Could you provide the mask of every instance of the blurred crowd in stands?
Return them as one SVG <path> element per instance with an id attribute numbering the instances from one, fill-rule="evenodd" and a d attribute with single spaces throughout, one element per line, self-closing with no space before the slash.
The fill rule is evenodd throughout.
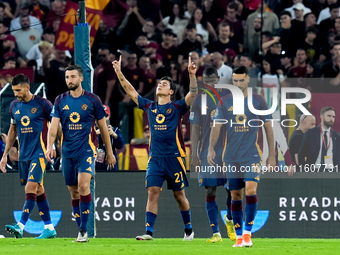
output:
<path id="1" fill-rule="evenodd" d="M 139 129 L 139 138 L 143 138 L 143 133 L 148 129 L 145 117 L 138 121 L 143 124 L 136 125 L 135 105 L 121 88 L 110 63 L 122 55 L 122 71 L 140 95 L 154 100 L 157 81 L 163 76 L 167 75 L 173 78 L 178 88 L 173 100 L 180 99 L 188 92 L 189 79 L 187 68 L 189 55 L 198 67 L 197 75 L 199 87 L 202 87 L 202 74 L 205 67 L 212 66 L 218 70 L 221 84 L 231 83 L 232 67 L 239 65 L 247 66 L 251 78 L 250 87 L 265 97 L 269 105 L 272 99 L 269 90 L 274 87 L 303 87 L 313 92 L 332 93 L 340 93 L 340 33 L 340 1 L 334 0 L 128 0 L 111 0 L 111 2 L 123 2 L 129 7 L 116 27 L 111 27 L 101 20 L 91 51 L 94 70 L 93 91 L 100 97 L 103 103 L 111 108 L 111 127 L 119 127 L 125 142 L 129 143 L 136 135 L 135 127 Z M 55 49 L 54 44 L 59 25 L 65 14 L 66 0 L 1 0 L 0 5 L 0 66 L 4 69 L 32 66 L 36 69 L 33 83 L 45 82 L 47 90 L 47 97 L 53 104 L 56 96 L 67 90 L 64 77 L 64 68 L 73 61 L 73 52 Z M 187 138 L 191 135 L 188 129 Z M 187 118 L 183 123 L 188 124 Z"/>

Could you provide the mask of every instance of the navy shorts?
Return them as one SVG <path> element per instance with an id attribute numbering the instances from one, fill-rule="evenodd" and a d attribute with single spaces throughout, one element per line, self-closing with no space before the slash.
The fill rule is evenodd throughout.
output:
<path id="1" fill-rule="evenodd" d="M 225 164 L 226 168 L 226 172 L 227 182 L 224 187 L 230 190 L 239 190 L 245 187 L 245 182 L 250 181 L 254 181 L 258 183 L 259 183 L 261 175 L 261 160 L 257 160 L 259 161 L 236 162 L 226 162 Z"/>
<path id="2" fill-rule="evenodd" d="M 201 166 L 200 171 L 198 174 L 198 178 L 199 186 L 212 187 L 220 186 L 224 186 L 226 182 L 226 179 L 225 174 L 223 171 L 223 165 L 222 160 L 219 160 L 214 167 L 210 166 L 208 162 L 207 163 L 207 158 L 201 160 Z M 216 158 L 215 161 L 216 163 Z"/>
<path id="3" fill-rule="evenodd" d="M 168 189 L 172 189 L 174 191 L 179 191 L 188 186 L 188 181 L 186 176 L 185 159 L 181 157 L 151 157 L 149 160 L 146 172 L 146 176 L 145 185 L 146 188 L 154 186 L 158 187 L 162 187 L 165 180 L 167 181 Z"/>
<path id="4" fill-rule="evenodd" d="M 47 162 L 45 158 L 38 158 L 27 161 L 20 161 L 18 162 L 19 174 L 21 186 L 25 186 L 27 182 L 35 182 L 40 184 L 43 185 L 43 178 L 45 173 L 46 165 Z"/>
<path id="5" fill-rule="evenodd" d="M 79 173 L 88 173 L 92 175 L 92 177 L 93 177 L 95 169 L 95 158 L 93 154 L 92 153 L 88 153 L 74 158 L 63 158 L 62 161 L 62 170 L 64 177 L 66 186 L 67 185 L 73 185 L 77 184 L 77 177 Z"/>

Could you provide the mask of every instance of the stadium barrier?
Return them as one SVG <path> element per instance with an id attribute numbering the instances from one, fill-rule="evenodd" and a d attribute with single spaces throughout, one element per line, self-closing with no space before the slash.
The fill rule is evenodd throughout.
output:
<path id="1" fill-rule="evenodd" d="M 280 174 L 271 173 L 269 178 L 264 177 L 259 185 L 258 198 L 259 204 L 258 211 L 253 228 L 255 237 L 268 238 L 339 238 L 340 216 L 340 197 L 338 193 L 338 178 L 297 178 L 298 174 L 292 178 L 288 178 Z M 96 177 L 96 219 L 97 237 L 120 238 L 132 238 L 144 232 L 145 207 L 147 198 L 147 193 L 144 187 L 144 178 L 145 172 L 140 171 L 136 172 L 120 171 L 122 172 L 97 172 Z M 48 172 L 44 182 L 47 196 L 50 204 L 52 219 L 58 233 L 58 237 L 76 237 L 77 233 L 76 223 L 72 218 L 71 200 L 63 179 L 61 172 Z M 183 224 L 178 208 L 171 191 L 166 190 L 166 186 L 163 186 L 159 202 L 159 212 L 155 226 L 154 237 L 159 238 L 183 238 Z M 17 173 L 1 174 L 0 183 L 2 190 L 0 213 L 0 226 L 15 222 L 15 218 L 19 218 L 24 200 L 24 187 L 19 188 L 19 178 Z M 205 188 L 199 187 L 194 173 L 189 173 L 190 186 L 185 190 L 191 205 L 192 215 L 192 222 L 196 237 L 206 238 L 211 236 L 211 231 L 205 211 Z M 35 208 L 26 227 L 25 237 L 35 236 L 44 228 L 36 208 Z M 220 229 L 223 237 L 226 237 L 226 231 L 221 217 L 225 214 L 226 191 L 222 188 L 218 188 L 217 195 L 217 200 L 220 212 Z M 9 237 L 4 228 L 0 228 L 0 234 Z M 36 234 L 31 235 L 27 231 Z"/>

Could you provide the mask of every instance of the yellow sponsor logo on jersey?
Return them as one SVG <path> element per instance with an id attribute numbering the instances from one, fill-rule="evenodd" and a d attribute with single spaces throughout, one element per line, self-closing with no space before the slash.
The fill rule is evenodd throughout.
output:
<path id="1" fill-rule="evenodd" d="M 72 112 L 70 115 L 70 118 L 71 122 L 76 123 L 80 120 L 80 114 L 76 112 Z"/>
<path id="2" fill-rule="evenodd" d="M 16 114 L 20 114 L 20 111 L 18 110 L 14 113 Z"/>
<path id="3" fill-rule="evenodd" d="M 24 115 L 21 119 L 21 124 L 24 126 L 28 126 L 30 123 L 30 118 L 29 117 L 25 115 L 25 117 Z"/>
<path id="4" fill-rule="evenodd" d="M 162 114 L 158 114 L 156 117 L 156 121 L 158 124 L 162 124 L 165 120 L 165 116 Z"/>
<path id="5" fill-rule="evenodd" d="M 63 107 L 63 110 L 69 110 L 69 106 L 67 105 Z"/>
<path id="6" fill-rule="evenodd" d="M 238 124 L 242 124 L 246 123 L 247 119 L 247 116 L 244 114 L 240 114 L 236 116 L 235 119 Z M 242 119 L 244 120 L 241 120 Z"/>
<path id="7" fill-rule="evenodd" d="M 155 110 L 151 110 L 152 112 L 156 114 L 157 113 L 157 109 L 153 109 Z"/>

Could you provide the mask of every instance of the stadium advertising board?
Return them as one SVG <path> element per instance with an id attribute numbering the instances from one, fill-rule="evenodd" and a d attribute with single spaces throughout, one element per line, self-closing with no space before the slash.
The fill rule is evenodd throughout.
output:
<path id="1" fill-rule="evenodd" d="M 262 178 L 258 191 L 259 195 L 259 206 L 253 229 L 253 237 L 270 238 L 339 238 L 340 216 L 340 196 L 337 196 L 337 178 L 326 178 L 322 179 L 310 178 L 271 178 Z M 96 196 L 95 200 L 97 237 L 128 238 L 133 238 L 137 235 L 144 232 L 145 216 L 145 205 L 147 194 L 144 185 L 144 172 L 98 172 L 96 176 Z M 71 201 L 61 173 L 55 172 L 47 174 L 45 182 L 47 195 L 49 199 L 53 223 L 56 227 L 59 237 L 75 237 L 77 233 L 77 228 L 72 216 Z M 171 191 L 167 190 L 164 184 L 159 201 L 159 211 L 154 236 L 158 238 L 182 238 L 183 226 L 181 218 Z M 2 190 L 2 205 L 0 209 L 0 226 L 14 222 L 18 217 L 24 197 L 24 189 L 18 189 L 18 173 L 1 174 L 0 183 Z M 192 222 L 196 237 L 206 238 L 211 236 L 211 231 L 205 211 L 205 193 L 204 188 L 199 188 L 194 172 L 189 179 L 190 185 L 186 191 L 191 204 L 192 216 Z M 35 207 L 24 233 L 24 237 L 37 236 L 43 225 Z M 226 231 L 222 220 L 225 213 L 226 191 L 219 187 L 217 194 L 217 200 L 220 212 L 220 228 L 222 236 L 226 237 Z M 1 227 L 0 234 L 10 237 Z"/>

